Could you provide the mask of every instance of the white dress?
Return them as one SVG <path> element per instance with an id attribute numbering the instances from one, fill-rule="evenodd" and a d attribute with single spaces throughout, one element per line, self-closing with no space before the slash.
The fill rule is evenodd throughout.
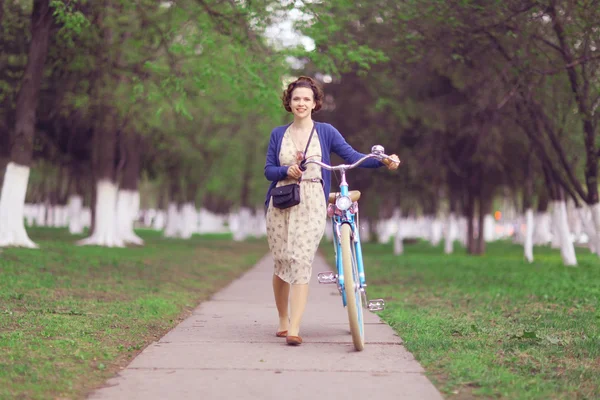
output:
<path id="1" fill-rule="evenodd" d="M 303 174 L 300 186 L 300 203 L 295 206 L 282 210 L 272 206 L 272 198 L 269 204 L 266 217 L 268 243 L 275 264 L 274 269 L 275 274 L 283 280 L 291 284 L 308 284 L 311 277 L 314 257 L 325 230 L 327 206 L 325 200 L 323 187 L 321 182 L 308 181 L 308 179 L 322 178 L 320 167 L 314 164 L 308 164 Z M 298 163 L 296 156 L 298 151 L 293 143 L 289 128 L 284 135 L 279 156 L 280 166 L 290 166 Z M 321 148 L 317 133 L 314 133 L 305 157 L 321 161 Z M 297 181 L 290 177 L 278 182 L 277 186 L 287 185 Z"/>

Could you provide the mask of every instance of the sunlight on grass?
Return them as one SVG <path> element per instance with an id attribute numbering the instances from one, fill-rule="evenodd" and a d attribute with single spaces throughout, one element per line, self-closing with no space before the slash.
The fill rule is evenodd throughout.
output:
<path id="1" fill-rule="evenodd" d="M 96 247 L 78 247 L 73 244 L 76 239 L 64 230 L 42 228 L 31 231 L 31 237 L 42 246 L 40 250 L 18 249 L 3 249 L 0 257 L 0 398 L 80 398 L 89 390 L 101 384 L 151 342 L 160 338 L 202 301 L 255 264 L 268 250 L 265 242 L 258 240 L 236 243 L 226 236 L 195 236 L 190 240 L 166 240 L 157 232 L 144 231 L 140 233 L 148 245 L 141 247 L 111 249 Z"/>
<path id="2" fill-rule="evenodd" d="M 457 254 L 446 256 L 442 249 L 422 242 L 405 246 L 405 255 L 394 257 L 391 245 L 367 244 L 363 247 L 370 298 L 383 297 L 387 303 L 387 309 L 379 315 L 402 336 L 405 345 L 425 367 L 431 379 L 448 398 L 469 399 L 473 397 L 513 399 L 587 399 L 600 398 L 600 260 L 585 249 L 578 249 L 579 268 L 563 267 L 559 252 L 546 248 L 535 248 L 536 261 L 530 265 L 523 260 L 523 248 L 507 242 L 489 243 L 487 255 L 479 257 L 466 255 L 461 248 Z M 323 247 L 331 262 L 333 255 L 328 244 Z"/>

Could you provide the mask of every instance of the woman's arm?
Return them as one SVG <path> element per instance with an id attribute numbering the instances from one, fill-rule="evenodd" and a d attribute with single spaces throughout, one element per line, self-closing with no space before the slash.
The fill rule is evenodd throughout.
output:
<path id="1" fill-rule="evenodd" d="M 347 163 L 351 164 L 357 161 L 366 155 L 353 149 L 346 141 L 340 133 L 336 128 L 330 125 L 331 130 L 333 135 L 331 145 L 331 150 L 343 159 Z M 377 168 L 385 165 L 377 159 L 372 158 L 365 161 L 358 167 L 365 168 Z"/>
<path id="2" fill-rule="evenodd" d="M 267 180 L 272 181 L 279 181 L 285 179 L 287 176 L 288 166 L 279 166 L 278 160 L 277 147 L 277 140 L 274 130 L 271 134 L 269 146 L 267 151 L 265 168 L 264 169 L 264 174 Z"/>

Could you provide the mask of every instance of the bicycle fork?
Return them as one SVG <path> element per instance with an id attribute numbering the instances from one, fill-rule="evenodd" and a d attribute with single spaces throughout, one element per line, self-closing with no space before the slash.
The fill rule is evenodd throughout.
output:
<path id="1" fill-rule="evenodd" d="M 378 299 L 368 300 L 366 290 L 367 285 L 365 281 L 364 273 L 362 273 L 355 283 L 355 289 L 358 289 L 362 294 L 361 298 L 363 299 L 363 307 L 367 308 L 370 311 L 382 311 L 385 307 L 385 301 L 382 299 Z M 339 275 L 331 271 L 317 273 L 317 277 L 320 284 L 337 284 L 339 292 L 343 297 L 344 289 L 344 284 L 343 279 L 338 279 Z M 352 235 L 352 239 L 356 256 L 360 257 L 362 251 L 356 235 Z M 334 237 L 336 252 L 336 257 L 341 257 L 341 255 L 338 251 L 337 247 L 339 242 L 339 237 Z M 356 259 L 356 263 L 362 263 L 362 259 L 360 260 Z M 334 236 L 338 233 L 339 232 L 334 232 Z"/>

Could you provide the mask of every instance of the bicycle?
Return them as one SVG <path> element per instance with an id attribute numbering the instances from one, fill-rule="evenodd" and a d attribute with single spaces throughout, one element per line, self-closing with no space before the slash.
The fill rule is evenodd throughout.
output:
<path id="1" fill-rule="evenodd" d="M 344 164 L 336 166 L 331 166 L 315 160 L 305 159 L 301 165 L 312 163 L 331 171 L 341 171 L 340 192 L 329 193 L 327 214 L 332 220 L 335 256 L 337 274 L 331 271 L 318 273 L 318 281 L 322 284 L 336 284 L 341 295 L 343 306 L 347 308 L 350 330 L 354 346 L 357 351 L 363 351 L 365 342 L 364 335 L 363 306 L 370 311 L 382 311 L 385 307 L 385 301 L 381 299 L 368 300 L 366 292 L 367 285 L 363 261 L 359 230 L 359 222 L 358 201 L 361 195 L 360 191 L 354 190 L 350 191 L 346 178 L 346 171 L 355 168 L 367 159 L 374 158 L 381 160 L 393 160 L 385 154 L 383 146 L 376 145 L 371 148 L 371 153 L 352 164 Z"/>

